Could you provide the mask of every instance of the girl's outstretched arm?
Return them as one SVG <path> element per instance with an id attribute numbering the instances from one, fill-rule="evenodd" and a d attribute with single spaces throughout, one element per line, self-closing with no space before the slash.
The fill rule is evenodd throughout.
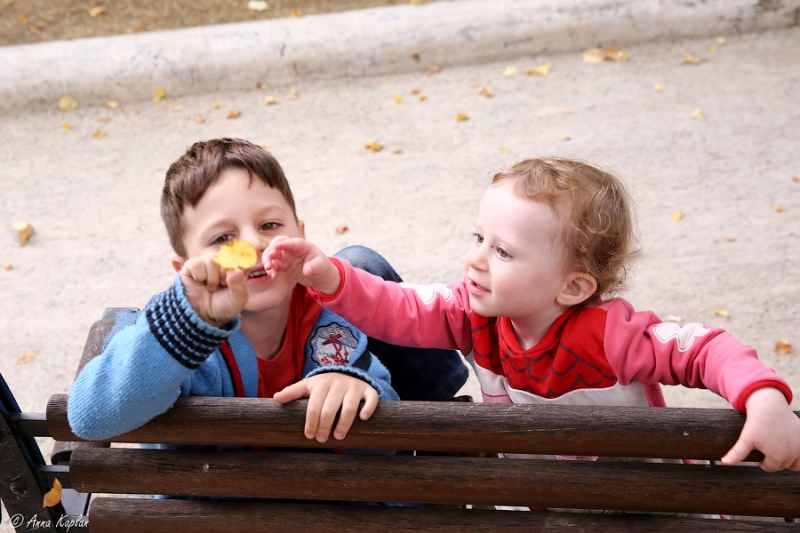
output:
<path id="1" fill-rule="evenodd" d="M 273 278 L 281 271 L 285 272 L 301 284 L 324 294 L 333 294 L 338 290 L 341 280 L 339 271 L 323 251 L 311 242 L 301 238 L 290 238 L 283 236 L 277 236 L 272 240 L 262 256 L 262 261 L 266 271 Z"/>

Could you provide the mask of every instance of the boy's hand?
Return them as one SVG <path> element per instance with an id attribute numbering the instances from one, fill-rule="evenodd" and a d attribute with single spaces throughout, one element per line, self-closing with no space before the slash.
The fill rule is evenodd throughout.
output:
<path id="1" fill-rule="evenodd" d="M 267 273 L 274 278 L 280 271 L 284 271 L 300 284 L 318 291 L 324 294 L 334 294 L 338 289 L 341 281 L 339 271 L 326 255 L 315 245 L 303 238 L 290 238 L 283 236 L 276 236 L 270 243 L 268 248 L 263 252 L 262 261 Z"/>
<path id="2" fill-rule="evenodd" d="M 215 253 L 202 256 L 189 259 L 183 265 L 180 271 L 185 296 L 201 319 L 212 326 L 220 327 L 231 321 L 242 311 L 248 300 L 247 280 L 243 272 L 238 269 L 229 270 L 223 269 L 213 261 Z"/>
<path id="3" fill-rule="evenodd" d="M 334 438 L 338 440 L 344 439 L 354 420 L 361 400 L 365 402 L 359 417 L 364 421 L 372 415 L 378 404 L 378 393 L 371 385 L 360 379 L 340 372 L 328 372 L 310 377 L 285 388 L 274 395 L 275 401 L 282 404 L 301 398 L 309 398 L 304 433 L 307 438 L 323 443 L 327 441 L 336 416 L 341 408 L 338 422 L 334 431 Z"/>
<path id="4" fill-rule="evenodd" d="M 747 412 L 746 420 L 738 440 L 721 461 L 727 465 L 733 465 L 743 460 L 754 449 L 761 451 L 765 457 L 759 464 L 764 471 L 771 472 L 788 468 L 794 471 L 800 471 L 800 420 L 789 407 L 783 394 L 775 388 L 767 387 L 755 391 L 748 398 L 745 404 Z"/>

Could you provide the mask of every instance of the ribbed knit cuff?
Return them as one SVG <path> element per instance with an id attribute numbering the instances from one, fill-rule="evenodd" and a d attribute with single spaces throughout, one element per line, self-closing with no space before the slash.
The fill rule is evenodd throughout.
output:
<path id="1" fill-rule="evenodd" d="M 179 275 L 172 287 L 154 299 L 146 310 L 146 316 L 150 331 L 167 353 L 184 366 L 192 370 L 198 367 L 228 338 L 239 328 L 239 318 L 235 319 L 221 328 L 211 326 L 200 319 L 183 294 L 183 287 Z"/>

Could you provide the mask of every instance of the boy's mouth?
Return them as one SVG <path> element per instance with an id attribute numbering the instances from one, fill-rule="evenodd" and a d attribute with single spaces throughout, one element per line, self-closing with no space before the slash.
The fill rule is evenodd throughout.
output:
<path id="1" fill-rule="evenodd" d="M 267 275 L 265 270 L 263 266 L 262 266 L 251 270 L 251 271 L 248 275 L 248 279 L 254 279 L 262 277 Z"/>

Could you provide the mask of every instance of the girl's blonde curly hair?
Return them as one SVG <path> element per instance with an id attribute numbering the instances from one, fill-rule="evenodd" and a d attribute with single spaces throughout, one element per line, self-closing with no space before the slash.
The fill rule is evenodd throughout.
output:
<path id="1" fill-rule="evenodd" d="M 563 233 L 564 243 L 574 270 L 591 274 L 597 280 L 597 290 L 586 302 L 599 298 L 610 297 L 623 288 L 626 278 L 628 263 L 638 252 L 635 234 L 631 201 L 624 185 L 618 177 L 609 172 L 580 161 L 554 157 L 545 157 L 525 160 L 495 175 L 492 181 L 493 185 L 504 180 L 514 180 L 514 191 L 520 198 L 545 202 L 559 214 L 563 214 L 568 222 Z"/>

